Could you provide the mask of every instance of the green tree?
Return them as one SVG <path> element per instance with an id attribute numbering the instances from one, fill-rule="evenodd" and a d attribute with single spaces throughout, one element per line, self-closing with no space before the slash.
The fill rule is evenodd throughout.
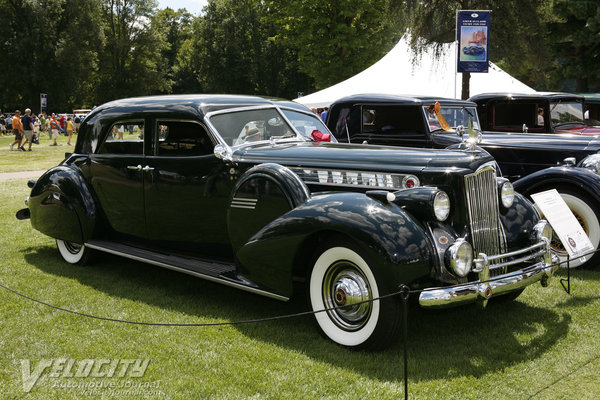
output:
<path id="1" fill-rule="evenodd" d="M 412 46 L 418 52 L 420 40 L 424 40 L 426 44 L 447 43 L 455 40 L 456 18 L 456 10 L 492 10 L 489 38 L 490 48 L 490 59 L 512 74 L 530 84 L 542 83 L 546 78 L 549 55 L 546 24 L 550 17 L 550 2 L 546 0 L 505 0 L 501 1 L 483 0 L 435 0 L 427 1 L 409 0 L 404 3 L 404 18 L 412 34 Z M 468 98 L 468 81 L 471 74 L 465 73 L 463 77 L 463 98 Z"/>
<path id="2" fill-rule="evenodd" d="M 186 40 L 190 39 L 192 35 L 192 29 L 194 18 L 191 14 L 184 9 L 180 9 L 176 11 L 169 8 L 158 11 L 152 21 L 157 30 L 162 30 L 164 34 L 167 45 L 162 51 L 161 57 L 160 68 L 163 72 L 167 81 L 171 82 L 170 90 L 174 93 L 185 93 L 197 88 L 197 84 L 190 88 L 190 84 L 195 78 L 195 76 L 190 76 L 188 71 L 177 66 L 178 61 L 178 57 Z"/>
<path id="3" fill-rule="evenodd" d="M 266 16 L 269 11 L 265 3 L 260 0 L 213 0 L 208 3 L 203 16 L 195 21 L 193 37 L 183 45 L 179 56 L 178 67 L 195 75 L 204 92 L 216 92 L 250 94 L 290 97 L 295 97 L 299 81 L 306 81 L 306 76 L 298 71 L 297 57 L 294 51 L 270 40 L 277 28 Z"/>
<path id="4" fill-rule="evenodd" d="M 165 77 L 165 71 L 160 69 L 162 52 L 167 48 L 164 32 L 151 23 L 153 18 L 156 5 L 156 0 L 102 0 L 102 16 L 104 23 L 105 45 L 100 55 L 96 89 L 96 101 L 103 102 L 117 98 L 149 94 L 155 92 L 169 92 L 171 83 Z"/>
<path id="5" fill-rule="evenodd" d="M 288 1 L 266 0 L 270 18 L 274 20 L 278 28 L 274 37 L 275 42 L 282 44 L 297 53 L 300 71 L 305 73 L 313 79 L 317 90 L 334 84 L 358 73 L 385 55 L 394 46 L 394 39 L 402 34 L 403 28 L 399 18 L 399 3 L 392 0 L 340 0 L 336 1 L 304 0 Z"/>
<path id="6" fill-rule="evenodd" d="M 89 100 L 89 87 L 87 83 L 95 70 L 98 50 L 102 42 L 102 34 L 98 17 L 98 0 L 44 0 L 32 1 L 0 0 L 0 45 L 0 54 L 3 54 L 3 66 L 0 78 L 0 95 L 3 100 L 2 106 L 9 109 L 29 107 L 38 112 L 40 92 L 48 94 L 49 106 L 52 110 L 66 111 L 75 106 L 81 106 Z"/>
<path id="7" fill-rule="evenodd" d="M 552 8 L 553 15 L 558 19 L 549 24 L 550 35 L 554 57 L 557 61 L 553 72 L 554 84 L 558 89 L 564 89 L 562 82 L 566 79 L 575 81 L 575 91 L 580 92 L 588 92 L 592 90 L 596 91 L 600 89 L 600 9 L 598 0 L 554 0 Z"/>

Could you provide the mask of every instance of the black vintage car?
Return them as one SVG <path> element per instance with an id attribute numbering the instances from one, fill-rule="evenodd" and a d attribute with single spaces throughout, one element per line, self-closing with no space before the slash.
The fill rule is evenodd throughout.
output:
<path id="1" fill-rule="evenodd" d="M 596 136 L 600 130 L 583 124 L 583 96 L 555 93 L 528 95 L 490 94 L 474 96 L 467 101 L 429 97 L 413 97 L 370 94 L 350 96 L 336 101 L 329 109 L 327 124 L 339 141 L 370 144 L 438 148 L 461 145 L 463 139 L 457 132 L 457 128 L 467 136 L 469 123 L 478 138 L 478 146 L 491 154 L 499 164 L 502 174 L 513 183 L 515 190 L 527 196 L 540 191 L 556 188 L 580 222 L 596 249 L 600 243 L 600 154 L 600 137 Z M 571 267 L 582 265 L 596 266 L 600 260 L 597 253 L 594 257 L 583 257 L 571 261 Z M 552 240 L 553 249 L 564 260 L 567 254 L 559 240 Z M 440 106 L 439 113 L 434 109 L 437 102 Z"/>
<path id="2" fill-rule="evenodd" d="M 485 304 L 490 297 L 514 298 L 527 286 L 539 280 L 544 286 L 556 267 L 548 246 L 553 231 L 523 196 L 515 194 L 509 181 L 497 177 L 495 164 L 488 154 L 477 151 L 398 149 L 392 147 L 353 145 L 325 142 L 329 133 L 319 118 L 297 103 L 252 97 L 192 95 L 123 99 L 98 107 L 87 116 L 81 127 L 74 153 L 33 183 L 27 207 L 16 214 L 19 219 L 31 218 L 32 227 L 56 239 L 60 254 L 68 263 L 84 263 L 92 251 L 102 251 L 142 261 L 284 301 L 294 295 L 294 281 L 305 281 L 313 310 L 330 310 L 314 314 L 319 327 L 328 338 L 347 347 L 384 348 L 397 336 L 400 310 L 397 297 L 368 301 L 397 291 L 402 283 L 420 292 L 419 301 L 423 307 L 441 307 L 478 301 Z"/>

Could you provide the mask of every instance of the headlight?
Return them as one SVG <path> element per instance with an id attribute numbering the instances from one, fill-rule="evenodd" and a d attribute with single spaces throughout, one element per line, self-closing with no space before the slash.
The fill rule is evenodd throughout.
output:
<path id="1" fill-rule="evenodd" d="M 458 276 L 463 277 L 467 275 L 471 270 L 473 259 L 473 250 L 471 245 L 463 239 L 458 239 L 453 245 L 449 247 L 446 253 L 446 257 L 452 271 Z"/>
<path id="2" fill-rule="evenodd" d="M 581 163 L 581 167 L 584 168 L 589 169 L 596 173 L 600 173 L 600 154 L 594 154 L 586 157 Z"/>
<path id="3" fill-rule="evenodd" d="M 442 221 L 446 220 L 450 212 L 450 201 L 449 197 L 445 191 L 439 191 L 434 198 L 433 204 L 433 208 L 435 216 L 438 221 Z"/>
<path id="4" fill-rule="evenodd" d="M 508 208 L 512 206 L 514 200 L 515 194 L 513 186 L 509 181 L 506 181 L 501 184 L 499 192 L 502 205 L 506 208 Z"/>

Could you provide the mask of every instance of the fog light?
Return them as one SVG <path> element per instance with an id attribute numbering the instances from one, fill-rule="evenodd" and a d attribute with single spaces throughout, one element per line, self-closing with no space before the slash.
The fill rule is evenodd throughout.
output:
<path id="1" fill-rule="evenodd" d="M 457 276 L 463 277 L 467 275 L 471 270 L 473 259 L 473 250 L 471 245 L 463 239 L 459 239 L 451 246 L 450 246 L 446 252 L 446 256 L 451 269 Z"/>
<path id="2" fill-rule="evenodd" d="M 433 203 L 433 207 L 435 216 L 438 221 L 443 221 L 447 219 L 449 215 L 451 205 L 449 197 L 447 193 L 442 190 L 435 195 Z"/>
<path id="3" fill-rule="evenodd" d="M 515 194 L 513 186 L 510 182 L 507 181 L 502 183 L 500 190 L 500 196 L 502 204 L 505 208 L 508 208 L 513 205 Z"/>

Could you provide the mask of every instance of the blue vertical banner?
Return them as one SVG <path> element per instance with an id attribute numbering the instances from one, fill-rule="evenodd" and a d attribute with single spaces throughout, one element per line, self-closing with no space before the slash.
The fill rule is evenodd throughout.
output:
<path id="1" fill-rule="evenodd" d="M 482 73 L 487 73 L 489 64 L 489 41 L 490 19 L 490 11 L 472 10 L 457 10 L 457 24 L 456 28 L 457 36 L 457 72 Z"/>
<path id="2" fill-rule="evenodd" d="M 40 96 L 40 113 L 48 112 L 47 111 L 47 94 L 41 93 Z"/>

